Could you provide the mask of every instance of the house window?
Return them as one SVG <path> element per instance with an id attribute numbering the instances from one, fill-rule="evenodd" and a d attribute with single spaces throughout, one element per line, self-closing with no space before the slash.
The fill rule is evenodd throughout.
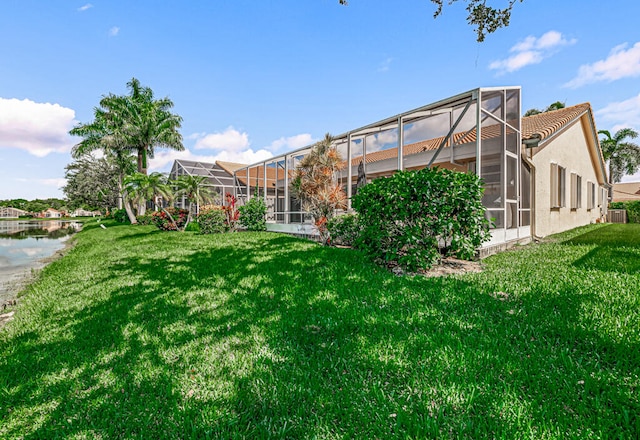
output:
<path id="1" fill-rule="evenodd" d="M 571 173 L 571 209 L 580 209 L 582 206 L 582 177 L 575 173 Z"/>
<path id="2" fill-rule="evenodd" d="M 560 208 L 566 206 L 565 190 L 566 186 L 566 169 L 552 162 L 551 167 L 551 183 L 550 187 L 551 197 L 551 208 Z"/>
<path id="3" fill-rule="evenodd" d="M 590 210 L 594 209 L 596 206 L 596 187 L 594 183 L 589 181 L 587 183 L 587 209 Z"/>

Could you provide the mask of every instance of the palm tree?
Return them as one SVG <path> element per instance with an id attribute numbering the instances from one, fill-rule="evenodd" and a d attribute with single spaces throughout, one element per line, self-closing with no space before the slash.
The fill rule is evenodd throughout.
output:
<path id="1" fill-rule="evenodd" d="M 173 194 L 167 180 L 166 176 L 159 172 L 155 172 L 148 175 L 140 173 L 135 173 L 125 178 L 125 187 L 133 200 L 138 203 L 141 207 L 138 213 L 140 215 L 145 215 L 145 210 L 144 203 L 148 200 L 152 200 L 157 211 L 164 208 L 156 202 L 159 197 L 169 200 L 173 200 Z"/>
<path id="2" fill-rule="evenodd" d="M 78 159 L 97 150 L 101 150 L 105 156 L 118 170 L 118 184 L 119 196 L 117 204 L 119 209 L 125 208 L 130 221 L 135 224 L 136 220 L 131 206 L 123 201 L 128 198 L 124 186 L 124 178 L 135 170 L 132 154 L 134 150 L 128 145 L 122 132 L 122 124 L 115 118 L 111 117 L 108 106 L 108 102 L 103 100 L 100 107 L 94 108 L 94 121 L 86 124 L 79 124 L 69 131 L 71 135 L 82 137 L 81 141 L 72 148 L 71 154 L 74 159 Z"/>
<path id="3" fill-rule="evenodd" d="M 206 202 L 211 199 L 213 195 L 210 187 L 206 186 L 207 180 L 206 176 L 201 176 L 181 175 L 174 182 L 178 189 L 175 195 L 184 195 L 190 203 L 189 212 L 186 224 L 190 222 L 192 218 L 192 213 L 191 206 L 195 204 L 195 209 L 196 217 L 199 213 L 199 205 Z"/>
<path id="4" fill-rule="evenodd" d="M 606 136 L 600 140 L 600 144 L 605 161 L 609 160 L 609 184 L 620 182 L 621 178 L 626 174 L 633 174 L 640 169 L 640 146 L 631 142 L 625 140 L 638 138 L 638 134 L 635 130 L 628 128 L 624 128 L 619 130 L 612 136 L 610 132 L 606 130 L 599 130 L 598 133 Z"/>
<path id="5" fill-rule="evenodd" d="M 129 96 L 117 96 L 111 95 L 107 97 L 115 118 L 121 119 L 123 126 L 123 132 L 128 140 L 128 144 L 136 151 L 138 159 L 138 172 L 147 174 L 147 158 L 153 158 L 155 148 L 159 147 L 183 151 L 182 136 L 178 130 L 181 126 L 182 118 L 170 111 L 174 104 L 169 98 L 155 99 L 151 88 L 142 86 L 136 77 L 126 84 L 130 91 Z"/>

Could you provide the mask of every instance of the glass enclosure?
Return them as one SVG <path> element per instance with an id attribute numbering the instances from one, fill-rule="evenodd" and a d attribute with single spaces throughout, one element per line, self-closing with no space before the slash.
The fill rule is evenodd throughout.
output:
<path id="1" fill-rule="evenodd" d="M 459 171 L 478 173 L 484 182 L 485 190 L 483 201 L 492 224 L 492 244 L 528 236 L 530 220 L 530 171 L 520 156 L 521 144 L 520 121 L 520 87 L 478 88 L 477 89 L 382 120 L 335 137 L 334 144 L 344 160 L 337 177 L 350 200 L 360 187 L 376 178 L 389 176 L 399 170 L 414 170 L 426 167 L 437 166 Z M 301 158 L 310 151 L 310 146 L 237 170 L 235 174 L 236 194 L 241 201 L 253 196 L 265 197 L 268 209 L 268 222 L 273 230 L 294 232 L 303 230 L 294 225 L 310 224 L 311 220 L 298 200 L 290 194 L 289 185 L 292 174 Z M 247 184 L 247 174 L 251 183 Z"/>

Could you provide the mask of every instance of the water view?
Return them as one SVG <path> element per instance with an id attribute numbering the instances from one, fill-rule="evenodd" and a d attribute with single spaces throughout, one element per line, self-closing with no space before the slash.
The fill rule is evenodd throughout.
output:
<path id="1" fill-rule="evenodd" d="M 44 266 L 43 259 L 51 256 L 57 251 L 63 248 L 70 235 L 77 231 L 81 226 L 80 222 L 54 220 L 48 221 L 39 221 L 18 220 L 14 221 L 0 221 L 0 305 L 15 296 L 21 282 L 30 271 Z"/>

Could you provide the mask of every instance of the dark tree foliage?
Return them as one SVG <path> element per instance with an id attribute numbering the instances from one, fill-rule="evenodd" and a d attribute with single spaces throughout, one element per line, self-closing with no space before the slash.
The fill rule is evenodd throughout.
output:
<path id="1" fill-rule="evenodd" d="M 51 208 L 61 210 L 67 208 L 67 203 L 64 199 L 50 198 L 45 199 L 36 199 L 31 201 L 24 199 L 14 199 L 0 200 L 0 206 L 11 207 L 34 213 L 36 212 L 40 212 L 48 208 Z"/>
<path id="2" fill-rule="evenodd" d="M 498 8 L 487 5 L 487 0 L 464 0 L 467 4 L 466 9 L 468 13 L 467 22 L 474 27 L 477 37 L 477 42 L 483 42 L 487 34 L 495 32 L 498 29 L 509 25 L 512 8 L 517 2 L 521 2 L 524 0 L 509 0 L 506 7 L 502 8 Z M 435 19 L 442 14 L 445 0 L 431 0 L 437 7 L 434 17 Z M 348 5 L 348 0 L 339 0 L 340 5 Z M 449 5 L 461 0 L 447 0 L 446 3 Z"/>
<path id="3" fill-rule="evenodd" d="M 67 185 L 63 187 L 63 191 L 69 202 L 69 208 L 102 209 L 106 210 L 116 207 L 119 194 L 118 179 L 119 172 L 118 168 L 105 158 L 96 158 L 90 155 L 84 155 L 65 167 L 65 177 L 67 181 Z"/>

